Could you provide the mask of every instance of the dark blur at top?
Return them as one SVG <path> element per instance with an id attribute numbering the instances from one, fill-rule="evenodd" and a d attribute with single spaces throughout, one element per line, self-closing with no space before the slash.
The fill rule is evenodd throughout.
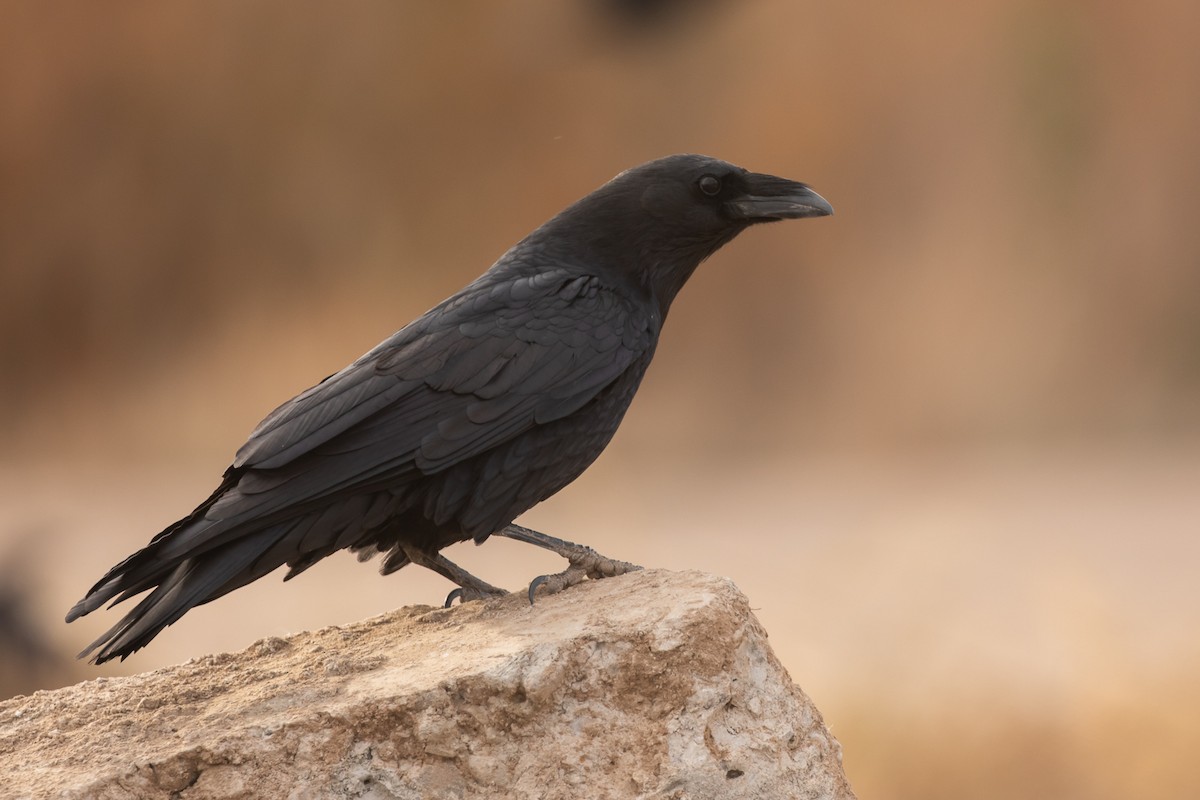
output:
<path id="1" fill-rule="evenodd" d="M 599 16 L 612 27 L 618 35 L 639 35 L 654 36 L 667 35 L 686 29 L 686 24 L 700 12 L 706 12 L 722 0 L 591 0 Z"/>
<path id="2" fill-rule="evenodd" d="M 626 432 L 631 448 L 886 447 L 981 440 L 1173 436 L 1200 423 L 1200 55 L 1200 5 L 1180 3 L 933 2 L 917 4 L 529 0 L 479 3 L 11 3 L 0 16 L 0 452 L 19 458 L 92 452 L 130 456 L 146 449 L 229 455 L 265 411 L 349 360 L 474 276 L 553 212 L 628 166 L 671 152 L 696 151 L 811 183 L 839 209 L 830 221 L 752 231 L 704 267 L 684 292 Z"/>

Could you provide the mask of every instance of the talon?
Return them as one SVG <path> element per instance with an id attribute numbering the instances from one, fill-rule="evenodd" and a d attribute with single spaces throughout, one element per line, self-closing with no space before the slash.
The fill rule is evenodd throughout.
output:
<path id="1" fill-rule="evenodd" d="M 529 585 L 528 594 L 529 603 L 532 607 L 535 602 L 535 593 L 537 588 L 546 581 L 549 576 L 547 575 L 540 575 L 533 579 Z"/>
<path id="2" fill-rule="evenodd" d="M 447 609 L 451 607 L 455 599 L 459 599 L 461 604 L 462 600 L 463 602 L 464 592 L 463 588 L 457 588 L 449 593 L 446 598 L 443 607 Z"/>

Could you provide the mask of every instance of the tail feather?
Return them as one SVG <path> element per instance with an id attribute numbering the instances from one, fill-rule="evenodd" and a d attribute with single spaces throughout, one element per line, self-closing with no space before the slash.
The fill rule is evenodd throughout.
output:
<path id="1" fill-rule="evenodd" d="M 278 564 L 265 569 L 248 570 L 250 566 L 286 532 L 287 526 L 279 526 L 239 540 L 221 548 L 178 563 L 150 594 L 143 599 L 116 624 L 78 655 L 83 659 L 98 650 L 91 660 L 96 665 L 115 658 L 123 659 L 145 646 L 160 632 L 183 616 L 191 608 L 222 595 L 274 569 Z"/>
<path id="2" fill-rule="evenodd" d="M 98 664 L 118 657 L 122 659 L 149 643 L 156 635 L 190 610 L 262 577 L 285 564 L 292 566 L 289 578 L 336 551 L 359 544 L 364 536 L 377 536 L 403 500 L 389 492 L 355 494 L 318 503 L 286 503 L 278 497 L 247 498 L 237 482 L 243 473 L 230 469 L 218 490 L 193 512 L 154 537 L 148 545 L 111 568 L 66 615 L 68 623 L 111 602 L 112 606 L 148 591 L 124 617 L 80 654 Z M 233 515 L 219 513 L 228 497 L 228 505 L 244 504 Z"/>
<path id="3" fill-rule="evenodd" d="M 227 470 L 216 490 L 190 514 L 173 523 L 155 536 L 147 546 L 116 564 L 71 608 L 66 617 L 68 623 L 99 608 L 111 599 L 114 605 L 161 583 L 175 568 L 182 558 L 169 559 L 159 556 L 165 542 L 188 537 L 193 548 L 201 537 L 197 535 L 204 526 L 206 512 L 238 482 L 241 472 L 232 468 Z"/>
<path id="4" fill-rule="evenodd" d="M 159 585 L 170 575 L 179 562 L 153 558 L 150 546 L 132 555 L 113 568 L 79 601 L 68 611 L 65 621 L 69 623 L 96 610 L 111 599 L 110 608 L 146 590 Z"/>

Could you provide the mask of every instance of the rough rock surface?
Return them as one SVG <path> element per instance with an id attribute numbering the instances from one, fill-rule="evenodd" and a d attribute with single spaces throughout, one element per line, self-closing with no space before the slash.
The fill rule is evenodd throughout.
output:
<path id="1" fill-rule="evenodd" d="M 100 679 L 0 703 L 0 797 L 163 798 L 572 798 L 854 798 L 841 768 L 840 748 L 813 705 L 776 660 L 745 598 L 731 582 L 700 573 L 647 571 L 581 585 L 529 607 L 521 595 L 448 609 L 409 607 L 350 626 L 260 641 L 242 653 L 213 656 L 128 678 Z"/>

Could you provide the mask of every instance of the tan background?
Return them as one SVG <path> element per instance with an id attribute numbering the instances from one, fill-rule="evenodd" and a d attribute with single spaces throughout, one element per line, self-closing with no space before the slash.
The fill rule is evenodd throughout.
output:
<path id="1" fill-rule="evenodd" d="M 844 743 L 848 775 L 864 798 L 1175 798 L 1200 794 L 1200 627 L 1200 101 L 1200 4 L 1170 1 L 872 3 L 740 2 L 480 2 L 4 4 L 0 12 L 0 626 L 0 694 L 155 667 L 275 634 L 357 619 L 405 603 L 438 601 L 449 586 L 413 569 L 385 579 L 341 555 L 285 586 L 273 577 L 190 614 L 125 664 L 88 668 L 69 658 L 116 618 L 110 612 L 65 627 L 61 616 L 101 572 L 204 498 L 251 427 L 274 405 L 339 367 L 476 275 L 526 232 L 621 169 L 668 152 L 697 151 L 811 183 L 837 207 L 836 217 L 752 230 L 701 268 L 676 305 L 655 365 L 618 438 L 586 477 L 523 520 L 638 563 L 725 573 L 749 594 L 780 655 Z M 450 553 L 489 580 L 516 589 L 555 560 L 506 541 Z"/>

